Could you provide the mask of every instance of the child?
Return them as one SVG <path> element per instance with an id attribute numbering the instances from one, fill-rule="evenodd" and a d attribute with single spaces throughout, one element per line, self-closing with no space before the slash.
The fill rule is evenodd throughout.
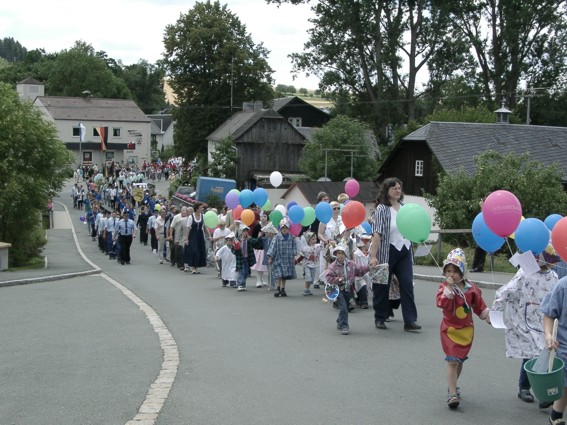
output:
<path id="1" fill-rule="evenodd" d="M 268 283 L 268 291 L 276 290 L 276 282 L 271 271 L 272 267 L 269 263 L 269 259 L 267 254 L 270 246 L 273 239 L 278 233 L 278 231 L 274 225 L 269 221 L 265 226 L 261 228 L 261 232 L 265 235 L 261 238 L 263 245 L 264 249 L 264 253 L 263 260 L 267 267 Z"/>
<path id="2" fill-rule="evenodd" d="M 356 295 L 356 303 L 359 308 L 364 309 L 368 309 L 368 285 L 372 283 L 368 273 L 363 276 L 355 278 L 355 283 L 354 288 Z M 373 236 L 364 234 L 359 236 L 359 242 L 356 243 L 357 248 L 353 255 L 353 261 L 359 266 L 368 266 L 369 262 L 368 253 L 369 242 Z"/>
<path id="3" fill-rule="evenodd" d="M 226 287 L 230 284 L 230 287 L 236 287 L 236 258 L 231 249 L 235 236 L 234 232 L 231 232 L 223 238 L 226 243 L 218 249 L 215 255 L 216 260 L 221 262 L 221 273 L 222 287 Z"/>
<path id="4" fill-rule="evenodd" d="M 460 400 L 460 393 L 457 386 L 457 382 L 462 370 L 463 365 L 471 348 L 474 334 L 473 312 L 489 323 L 489 310 L 486 306 L 479 288 L 465 278 L 466 261 L 464 253 L 459 247 L 450 252 L 443 266 L 443 273 L 447 279 L 439 287 L 436 299 L 437 306 L 443 310 L 443 318 L 440 329 L 441 333 L 441 342 L 443 350 L 446 355 L 447 367 L 448 396 L 447 403 L 450 409 L 458 407 Z"/>
<path id="5" fill-rule="evenodd" d="M 271 243 L 267 254 L 269 258 L 269 264 L 273 266 L 271 271 L 273 276 L 277 282 L 277 287 L 273 297 L 287 297 L 285 290 L 286 280 L 297 278 L 295 264 L 296 247 L 295 238 L 289 231 L 291 223 L 287 216 L 280 221 L 280 233 L 275 236 Z"/>
<path id="6" fill-rule="evenodd" d="M 254 251 L 256 259 L 256 264 L 250 268 L 253 270 L 255 270 L 257 275 L 256 288 L 260 288 L 263 286 L 267 286 L 267 284 L 264 280 L 264 273 L 267 272 L 267 258 L 265 262 L 265 258 L 266 251 L 262 248 L 263 249 L 255 249 Z M 264 214 L 260 214 L 260 219 L 255 228 L 257 234 L 259 235 L 259 232 L 261 232 L 261 228 L 264 227 L 268 224 L 268 216 Z"/>
<path id="7" fill-rule="evenodd" d="M 306 243 L 301 249 L 301 253 L 303 257 L 302 265 L 304 270 L 305 284 L 303 295 L 305 296 L 309 296 L 313 295 L 310 289 L 311 284 L 317 279 L 316 273 L 317 269 L 319 254 L 322 249 L 322 245 L 317 243 L 317 238 L 314 232 L 307 231 L 302 235 Z"/>
<path id="8" fill-rule="evenodd" d="M 236 240 L 231 244 L 231 251 L 236 257 L 236 266 L 238 290 L 240 292 L 246 291 L 246 280 L 249 275 L 250 277 L 250 267 L 254 265 L 256 261 L 254 254 L 254 248 L 262 248 L 262 243 L 256 239 L 249 237 L 249 227 L 241 223 L 240 228 L 241 233 L 240 236 L 240 241 Z"/>
<path id="9" fill-rule="evenodd" d="M 538 355 L 545 347 L 545 340 L 543 332 L 543 314 L 539 310 L 540 303 L 558 280 L 556 273 L 548 268 L 546 260 L 551 263 L 559 261 L 558 257 L 549 255 L 539 254 L 536 258 L 540 267 L 540 271 L 534 274 L 526 275 L 522 269 L 517 272 L 512 280 L 496 291 L 495 298 L 493 303 L 492 310 L 505 312 L 505 318 L 506 328 L 505 332 L 506 354 L 507 358 L 518 358 L 523 359 L 520 372 L 518 397 L 525 402 L 532 403 L 535 399 L 530 391 L 531 387 L 527 374 L 524 369 L 524 364 L 530 359 Z M 549 407 L 552 403 L 540 402 L 539 407 L 544 408 Z"/>
<path id="10" fill-rule="evenodd" d="M 329 284 L 336 284 L 339 288 L 339 295 L 337 299 L 339 310 L 339 315 L 336 321 L 337 327 L 341 332 L 342 335 L 349 335 L 348 315 L 351 286 L 353 285 L 356 276 L 362 276 L 368 272 L 369 266 L 360 266 L 347 258 L 347 248 L 342 245 L 338 245 L 333 249 L 332 254 L 335 259 L 329 266 L 326 273 L 326 279 Z"/>
<path id="11" fill-rule="evenodd" d="M 566 331 L 567 327 L 567 278 L 561 278 L 544 298 L 540 309 L 544 316 L 544 327 L 545 345 L 547 349 L 557 349 L 557 356 L 565 360 L 567 357 L 567 335 Z M 565 421 L 563 418 L 564 411 L 567 405 L 567 380 L 565 380 L 563 395 L 560 399 L 555 401 L 551 410 L 549 420 L 549 425 L 565 425 Z M 557 338 L 553 339 L 553 325 L 556 318 L 558 322 Z M 567 374 L 565 374 L 563 379 L 567 378 Z"/>

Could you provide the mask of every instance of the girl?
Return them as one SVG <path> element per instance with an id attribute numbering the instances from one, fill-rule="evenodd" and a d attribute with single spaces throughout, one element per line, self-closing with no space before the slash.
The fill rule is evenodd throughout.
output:
<path id="1" fill-rule="evenodd" d="M 236 288 L 236 256 L 231 252 L 231 247 L 235 237 L 235 233 L 231 232 L 224 238 L 227 243 L 217 250 L 215 257 L 217 261 L 220 261 L 221 267 L 220 266 L 221 272 L 222 287 L 231 286 L 229 287 Z"/>
<path id="2" fill-rule="evenodd" d="M 443 310 L 443 319 L 441 323 L 441 343 L 447 363 L 447 372 L 448 394 L 447 403 L 450 409 L 455 409 L 460 403 L 460 393 L 457 386 L 457 382 L 462 370 L 463 365 L 471 348 L 474 334 L 474 327 L 472 311 L 482 319 L 490 323 L 489 310 L 486 306 L 479 288 L 465 278 L 466 259 L 464 253 L 459 247 L 450 252 L 443 266 L 443 273 L 447 279 L 439 287 L 437 295 L 437 306 Z"/>
<path id="3" fill-rule="evenodd" d="M 256 284 L 256 288 L 260 288 L 263 286 L 267 286 L 267 284 L 264 280 L 264 273 L 267 272 L 267 265 L 264 261 L 265 251 L 262 247 L 262 249 L 255 249 L 254 252 L 256 259 L 256 263 L 251 269 L 256 271 L 257 279 Z M 260 220 L 256 226 L 257 229 L 256 234 L 257 235 L 252 237 L 257 237 L 262 228 L 268 224 L 268 216 L 262 213 L 260 216 Z"/>
<path id="4" fill-rule="evenodd" d="M 355 278 L 355 285 L 354 289 L 356 294 L 356 304 L 362 309 L 368 309 L 368 285 L 371 281 L 367 273 L 363 276 Z M 359 242 L 357 242 L 357 248 L 353 255 L 355 264 L 359 266 L 368 266 L 369 262 L 368 253 L 368 249 L 371 236 L 365 234 L 359 236 Z"/>
<path id="5" fill-rule="evenodd" d="M 312 232 L 308 231 L 303 234 L 306 244 L 302 247 L 301 252 L 303 259 L 302 263 L 304 271 L 305 281 L 305 285 L 303 295 L 308 296 L 313 295 L 310 289 L 311 284 L 317 279 L 316 273 L 317 269 L 317 263 L 319 256 L 319 254 L 322 248 L 321 244 L 317 243 L 317 236 Z"/>
<path id="6" fill-rule="evenodd" d="M 275 236 L 271 244 L 267 254 L 269 258 L 269 264 L 272 265 L 272 272 L 273 276 L 277 281 L 277 288 L 274 297 L 287 297 L 285 290 L 286 280 L 296 278 L 295 262 L 296 248 L 295 238 L 289 231 L 291 224 L 289 219 L 286 217 L 280 221 L 280 233 Z"/>

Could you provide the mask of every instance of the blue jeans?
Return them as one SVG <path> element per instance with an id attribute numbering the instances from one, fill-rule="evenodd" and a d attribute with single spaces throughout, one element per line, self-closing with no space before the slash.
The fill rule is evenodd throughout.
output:
<path id="1" fill-rule="evenodd" d="M 248 259 L 246 258 L 242 258 L 242 266 L 241 270 L 238 271 L 237 282 L 237 286 L 246 288 L 246 280 L 249 275 L 250 277 L 250 267 L 248 263 Z"/>
<path id="2" fill-rule="evenodd" d="M 348 292 L 344 290 L 341 290 L 336 300 L 339 308 L 339 314 L 337 320 L 338 327 L 343 328 L 349 328 L 348 319 L 348 308 L 350 300 L 350 296 Z"/>
<path id="3" fill-rule="evenodd" d="M 399 281 L 400 291 L 400 299 L 403 319 L 405 323 L 411 323 L 417 321 L 417 309 L 415 304 L 413 286 L 413 271 L 411 251 L 404 246 L 400 252 L 392 245 L 390 245 L 389 258 L 389 282 L 391 282 L 391 277 L 394 273 Z M 373 284 L 373 305 L 375 321 L 379 321 L 383 322 L 388 318 L 389 312 L 389 295 L 390 283 L 387 285 Z"/>

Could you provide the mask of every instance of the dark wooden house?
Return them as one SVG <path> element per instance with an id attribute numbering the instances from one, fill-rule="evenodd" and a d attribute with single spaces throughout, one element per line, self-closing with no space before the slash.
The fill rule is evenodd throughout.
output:
<path id="1" fill-rule="evenodd" d="M 312 105 L 296 96 L 292 96 L 288 97 L 274 99 L 272 109 L 284 117 L 295 127 L 321 127 L 330 120 L 330 115 L 322 110 Z"/>
<path id="2" fill-rule="evenodd" d="M 215 150 L 216 144 L 227 137 L 231 138 L 238 153 L 237 176 L 236 180 L 240 186 L 247 185 L 252 188 L 261 183 L 258 181 L 260 176 L 264 177 L 268 176 L 274 171 L 279 171 L 284 177 L 285 181 L 290 182 L 289 175 L 299 174 L 298 162 L 303 148 L 306 142 L 306 138 L 280 114 L 270 109 L 258 109 L 254 110 L 245 110 L 235 114 L 207 137 L 208 143 L 209 161 L 213 160 L 211 155 Z"/>
<path id="3" fill-rule="evenodd" d="M 438 182 L 438 174 L 442 171 L 451 172 L 463 168 L 470 176 L 474 173 L 476 166 L 474 157 L 489 149 L 504 154 L 513 153 L 517 154 L 530 153 L 530 158 L 548 165 L 556 162 L 563 174 L 562 183 L 567 188 L 567 128 L 509 124 L 505 122 L 493 123 L 431 122 L 402 139 L 395 147 L 380 167 L 380 180 L 394 176 L 403 180 L 404 192 L 409 195 L 423 196 L 423 192 L 435 193 Z"/>

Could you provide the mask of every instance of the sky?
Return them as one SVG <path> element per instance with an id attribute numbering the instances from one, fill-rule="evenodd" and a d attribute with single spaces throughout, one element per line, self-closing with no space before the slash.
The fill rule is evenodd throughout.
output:
<path id="1" fill-rule="evenodd" d="M 195 4 L 196 0 L 99 0 L 95 2 L 71 0 L 22 0 L 18 1 L 2 0 L 0 4 L 0 38 L 12 37 L 28 50 L 43 48 L 48 54 L 71 48 L 78 39 L 93 46 L 96 51 L 105 51 L 109 57 L 128 65 L 144 59 L 153 64 L 163 56 L 163 36 L 166 25 L 175 24 L 181 14 L 186 14 Z M 220 0 L 245 25 L 255 44 L 263 43 L 270 52 L 268 62 L 274 71 L 275 84 L 293 85 L 297 88 L 318 89 L 318 78 L 301 74 L 294 80 L 291 73 L 292 65 L 287 55 L 302 51 L 307 38 L 308 19 L 313 16 L 309 6 L 284 4 L 278 8 L 274 3 L 269 5 L 263 0 Z"/>

